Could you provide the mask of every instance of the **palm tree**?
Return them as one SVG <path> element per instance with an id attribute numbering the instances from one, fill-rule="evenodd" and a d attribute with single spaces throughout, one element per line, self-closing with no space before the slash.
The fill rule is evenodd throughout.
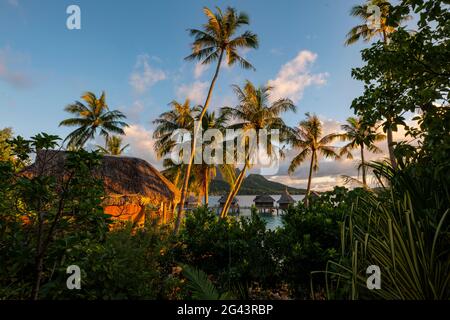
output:
<path id="1" fill-rule="evenodd" d="M 350 45 L 354 44 L 360 40 L 367 42 L 371 40 L 376 36 L 380 36 L 382 41 L 386 44 L 388 43 L 389 37 L 401 23 L 409 19 L 409 16 L 401 16 L 393 20 L 393 17 L 389 15 L 392 6 L 388 0 L 367 0 L 365 4 L 352 6 L 350 13 L 353 16 L 361 19 L 363 23 L 352 28 L 347 34 L 345 44 Z M 369 23 L 374 12 L 370 12 L 370 6 L 378 7 L 380 10 L 380 18 L 377 24 L 371 25 Z"/>
<path id="2" fill-rule="evenodd" d="M 185 165 L 182 163 L 177 163 L 173 162 L 171 158 L 166 158 L 162 160 L 164 169 L 161 173 L 179 189 L 183 186 L 182 185 L 184 179 L 185 169 Z M 195 166 L 190 178 L 189 185 L 191 186 L 191 190 L 195 193 L 201 193 L 202 180 L 201 182 L 202 177 L 199 173 Z"/>
<path id="3" fill-rule="evenodd" d="M 172 110 L 164 113 L 152 123 L 157 124 L 156 130 L 152 136 L 156 139 L 155 150 L 160 158 L 165 156 L 172 152 L 176 144 L 172 139 L 173 135 L 178 129 L 183 129 L 192 133 L 194 125 L 194 120 L 197 120 L 202 110 L 201 106 L 190 107 L 190 102 L 187 100 L 182 104 L 176 101 L 171 102 Z M 205 163 L 203 160 L 201 164 L 194 164 L 192 170 L 189 181 L 189 186 L 198 194 L 204 196 L 204 201 L 206 205 L 208 204 L 209 186 L 209 181 L 216 176 L 217 170 L 219 170 L 226 181 L 234 181 L 234 167 L 226 164 L 215 165 Z M 182 188 L 182 181 L 184 181 L 186 165 L 182 163 L 176 164 L 170 159 L 166 158 L 163 162 L 164 169 L 164 175 L 175 184 L 178 188 Z M 202 130 L 217 129 L 224 132 L 224 124 L 226 120 L 224 116 L 220 115 L 216 117 L 214 112 L 210 113 L 206 112 L 202 122 Z M 204 150 L 198 150 L 201 154 Z M 204 143 L 203 148 L 207 146 Z"/>
<path id="4" fill-rule="evenodd" d="M 325 157 L 337 159 L 340 158 L 335 149 L 335 147 L 327 145 L 340 136 L 340 134 L 334 133 L 322 137 L 322 124 L 320 120 L 317 116 L 306 113 L 307 120 L 301 121 L 298 127 L 293 129 L 293 134 L 291 138 L 291 143 L 294 148 L 300 149 L 300 153 L 294 157 L 288 169 L 288 173 L 292 174 L 300 164 L 304 162 L 309 155 L 311 159 L 310 164 L 309 173 L 306 196 L 305 197 L 305 205 L 309 206 L 309 198 L 311 190 L 311 184 L 313 172 L 317 172 L 319 168 L 319 164 L 318 160 L 319 154 Z"/>
<path id="5" fill-rule="evenodd" d="M 104 147 L 97 145 L 99 151 L 104 154 L 113 155 L 121 155 L 129 146 L 129 144 L 122 146 L 123 140 L 121 137 L 117 136 L 110 136 L 106 141 L 106 147 Z"/>
<path id="6" fill-rule="evenodd" d="M 154 149 L 160 159 L 171 152 L 177 143 L 173 139 L 173 135 L 182 130 L 193 131 L 194 121 L 193 108 L 191 108 L 189 99 L 186 99 L 184 103 L 182 104 L 174 100 L 169 105 L 171 106 L 171 110 L 163 113 L 155 120 L 152 122 L 157 126 L 152 136 L 156 141 L 154 145 Z"/>
<path id="7" fill-rule="evenodd" d="M 287 138 L 290 132 L 289 128 L 285 124 L 280 115 L 285 112 L 290 111 L 296 111 L 296 107 L 290 99 L 280 99 L 272 103 L 269 103 L 272 87 L 268 86 L 262 86 L 257 88 L 248 80 L 243 88 L 236 85 L 233 86 L 234 91 L 240 103 L 235 107 L 226 107 L 222 108 L 222 112 L 226 115 L 229 120 L 237 121 L 228 127 L 231 129 L 240 129 L 244 131 L 255 130 L 258 134 L 261 129 L 267 130 L 276 129 L 280 130 L 280 143 L 283 143 Z M 221 212 L 221 217 L 226 217 L 233 198 L 235 197 L 240 188 L 245 176 L 246 171 L 250 166 L 250 153 L 247 153 L 244 165 L 235 183 L 231 187 L 227 200 Z M 276 148 L 279 152 L 280 156 L 284 156 L 280 146 L 272 145 L 270 138 L 267 144 L 267 154 L 271 157 L 275 155 L 272 151 Z M 259 148 L 260 143 L 257 133 L 257 145 Z"/>
<path id="8" fill-rule="evenodd" d="M 397 28 L 403 22 L 411 18 L 407 15 L 395 17 L 389 16 L 391 5 L 388 0 L 367 0 L 364 5 L 356 5 L 351 9 L 350 14 L 363 20 L 363 24 L 355 26 L 348 32 L 345 43 L 347 45 L 351 45 L 362 39 L 363 41 L 368 42 L 376 36 L 380 36 L 385 46 L 388 44 L 390 36 Z M 394 153 L 392 128 L 391 126 L 392 120 L 390 116 L 387 116 L 387 139 L 389 154 L 391 165 L 395 168 L 397 165 Z M 369 6 L 377 6 L 380 10 L 380 20 L 378 26 L 369 26 L 368 23 L 372 14 L 369 10 L 368 12 Z"/>
<path id="9" fill-rule="evenodd" d="M 193 132 L 194 122 L 193 109 L 190 105 L 189 99 L 185 99 L 184 104 L 174 100 L 169 104 L 171 106 L 171 110 L 163 113 L 152 123 L 157 125 L 152 137 L 155 139 L 154 149 L 158 158 L 163 158 L 172 152 L 177 143 L 174 138 L 184 139 L 184 136 L 177 136 L 177 134 L 183 135 L 183 131 Z M 175 163 L 169 158 L 165 158 L 163 161 L 163 165 L 165 169 L 162 173 L 179 188 L 181 188 L 182 184 L 180 179 L 184 178 L 185 164 L 181 163 Z M 182 150 L 178 156 L 183 157 Z M 184 200 L 180 202 L 180 206 L 183 206 Z M 182 143 L 186 143 L 184 140 Z"/>
<path id="10" fill-rule="evenodd" d="M 374 144 L 385 139 L 385 135 L 376 132 L 375 128 L 364 122 L 362 118 L 349 117 L 347 120 L 347 124 L 340 126 L 346 132 L 341 135 L 341 140 L 350 142 L 342 147 L 340 152 L 340 156 L 346 155 L 348 159 L 354 159 L 351 151 L 357 148 L 360 148 L 362 179 L 364 187 L 367 187 L 366 176 L 366 167 L 364 155 L 364 149 L 367 148 L 370 152 L 377 153 L 382 153 L 381 149 Z"/>
<path id="11" fill-rule="evenodd" d="M 197 134 L 199 132 L 202 120 L 209 105 L 213 90 L 218 77 L 219 72 L 224 56 L 226 63 L 230 66 L 238 63 L 245 69 L 254 69 L 250 63 L 238 54 L 238 49 L 258 47 L 258 40 L 256 35 L 250 31 L 246 31 L 240 35 L 235 36 L 238 29 L 243 26 L 249 24 L 249 17 L 244 13 L 237 13 L 235 9 L 228 7 L 224 13 L 219 7 L 216 13 L 205 7 L 203 11 L 209 21 L 204 25 L 202 30 L 196 29 L 191 29 L 190 34 L 194 37 L 194 41 L 192 45 L 192 53 L 185 60 L 197 60 L 205 65 L 217 61 L 216 69 L 209 88 L 208 93 L 199 118 L 199 124 L 195 127 L 192 142 L 192 150 L 186 170 L 185 178 L 181 194 L 181 201 L 184 202 L 186 197 L 191 169 L 193 162 L 195 153 Z M 174 231 L 174 234 L 178 232 L 183 215 L 183 206 L 180 206 Z"/>
<path id="12" fill-rule="evenodd" d="M 201 175 L 201 188 L 204 199 L 204 204 L 208 207 L 209 199 L 209 184 L 211 179 L 215 178 L 217 174 L 218 169 L 225 181 L 230 184 L 234 183 L 235 177 L 235 168 L 234 164 L 228 164 L 223 161 L 226 157 L 223 155 L 221 163 L 217 164 L 213 163 L 208 163 L 202 158 L 202 164 L 195 164 L 193 170 L 197 172 Z M 225 131 L 225 122 L 227 121 L 227 117 L 221 112 L 217 118 L 214 112 L 206 112 L 202 120 L 202 129 L 205 131 L 211 129 L 219 130 L 223 134 Z M 224 141 L 212 141 L 206 144 L 204 142 L 201 152 L 208 146 L 214 143 L 215 144 L 220 143 L 225 144 Z M 225 145 L 223 145 L 221 149 L 226 151 Z M 201 112 L 201 108 L 196 110 Z"/>
<path id="13" fill-rule="evenodd" d="M 74 149 L 83 148 L 87 141 L 94 138 L 98 131 L 107 140 L 111 132 L 113 133 L 124 135 L 123 128 L 128 126 L 126 123 L 120 120 L 127 118 L 124 114 L 116 110 L 110 111 L 106 102 L 105 91 L 98 99 L 93 92 L 86 92 L 80 97 L 85 101 L 86 105 L 79 101 L 66 107 L 65 111 L 75 115 L 76 117 L 67 119 L 60 122 L 59 126 L 76 126 L 78 128 L 72 132 L 66 137 L 65 141 L 69 140 L 67 145 L 69 149 Z"/>

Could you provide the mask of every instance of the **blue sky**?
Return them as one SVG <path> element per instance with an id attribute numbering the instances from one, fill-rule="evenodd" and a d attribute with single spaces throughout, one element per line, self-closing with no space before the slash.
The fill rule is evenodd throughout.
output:
<path id="1" fill-rule="evenodd" d="M 148 141 L 153 127 L 151 121 L 168 108 L 167 104 L 174 99 L 182 101 L 187 95 L 195 101 L 204 99 L 204 93 L 211 78 L 212 68 L 203 71 L 193 62 L 186 62 L 183 58 L 189 54 L 191 40 L 186 29 L 199 26 L 206 21 L 202 11 L 203 6 L 232 6 L 250 15 L 251 23 L 248 28 L 259 35 L 260 49 L 242 53 L 256 66 L 256 72 L 243 70 L 238 67 L 222 69 L 211 107 L 215 108 L 234 103 L 230 84 L 242 84 L 246 78 L 257 84 L 279 84 L 279 91 L 296 102 L 299 112 L 286 114 L 285 119 L 289 125 L 296 125 L 304 116 L 304 112 L 314 112 L 330 123 L 342 122 L 353 113 L 349 107 L 352 100 L 362 92 L 362 85 L 351 78 L 351 68 L 361 65 L 360 51 L 364 44 L 344 47 L 344 38 L 349 29 L 360 21 L 349 16 L 349 9 L 359 1 L 346 0 L 212 1 L 187 0 L 153 1 L 136 0 L 120 1 L 95 0 L 77 1 L 49 0 L 43 1 L 21 0 L 0 0 L 0 102 L 0 127 L 13 127 L 15 133 L 28 137 L 40 131 L 66 136 L 70 129 L 58 127 L 58 123 L 67 116 L 63 110 L 66 105 L 75 101 L 86 90 L 98 93 L 105 89 L 110 108 L 119 109 L 126 113 L 134 131 L 130 133 L 131 153 L 155 162 L 151 148 L 152 142 Z M 81 30 L 67 30 L 66 25 L 66 9 L 71 3 L 81 7 Z M 292 83 L 302 83 L 292 88 Z"/>

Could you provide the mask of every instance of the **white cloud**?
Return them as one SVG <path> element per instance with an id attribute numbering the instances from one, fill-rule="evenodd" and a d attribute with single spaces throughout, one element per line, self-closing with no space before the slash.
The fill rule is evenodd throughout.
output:
<path id="1" fill-rule="evenodd" d="M 162 168 L 162 164 L 160 160 L 157 160 L 156 155 L 154 151 L 154 140 L 152 136 L 153 132 L 139 125 L 133 124 L 126 128 L 125 129 L 124 144 L 130 144 L 130 146 L 127 150 L 127 155 L 143 159 L 147 161 L 160 170 Z"/>
<path id="2" fill-rule="evenodd" d="M 151 66 L 149 62 L 150 58 L 147 54 L 143 54 L 138 56 L 134 70 L 130 76 L 129 82 L 136 92 L 141 94 L 148 90 L 152 86 L 156 83 L 160 81 L 164 80 L 168 77 L 165 72 L 161 70 Z"/>
<path id="3" fill-rule="evenodd" d="M 282 66 L 275 79 L 269 80 L 268 84 L 274 88 L 271 95 L 271 100 L 274 101 L 281 98 L 291 98 L 295 103 L 301 100 L 304 91 L 306 87 L 314 85 L 324 85 L 329 74 L 325 73 L 311 74 L 310 70 L 312 65 L 317 60 L 317 54 L 304 50 L 299 52 L 295 58 Z"/>
<path id="4" fill-rule="evenodd" d="M 203 74 L 203 73 L 209 69 L 209 65 L 200 63 L 197 63 L 194 69 L 194 75 L 195 79 L 199 79 Z"/>
<path id="5" fill-rule="evenodd" d="M 311 189 L 319 192 L 332 190 L 337 185 L 341 186 L 345 186 L 344 179 L 340 176 L 333 176 L 329 175 L 329 176 L 313 177 L 311 184 Z M 307 178 L 302 179 L 302 178 L 293 177 L 289 176 L 271 176 L 269 180 L 281 183 L 286 184 L 293 187 L 306 189 L 308 180 Z"/>
<path id="6" fill-rule="evenodd" d="M 123 155 L 143 159 L 147 161 L 152 165 L 159 170 L 163 168 L 162 164 L 162 160 L 157 159 L 156 154 L 154 150 L 154 145 L 155 141 L 153 138 L 153 131 L 149 130 L 138 124 L 130 124 L 128 127 L 124 128 L 125 135 L 119 136 L 123 139 L 122 146 L 129 144 L 129 147 L 125 150 Z M 105 142 L 104 138 L 100 136 L 97 136 L 94 141 L 88 142 L 87 149 L 92 150 L 97 149 L 97 146 L 103 146 Z"/>
<path id="7" fill-rule="evenodd" d="M 16 69 L 17 65 L 21 64 L 25 58 L 20 53 L 14 52 L 8 47 L 4 48 L 0 48 L 0 80 L 4 81 L 13 87 L 21 89 L 30 87 L 33 83 L 30 77 L 25 73 L 21 71 L 13 70 L 12 68 Z"/>
<path id="8" fill-rule="evenodd" d="M 208 82 L 195 81 L 194 83 L 188 85 L 186 84 L 182 85 L 177 88 L 176 93 L 178 99 L 184 101 L 184 99 L 187 99 L 191 100 L 191 103 L 196 104 L 203 104 L 206 96 L 206 94 L 208 87 Z"/>

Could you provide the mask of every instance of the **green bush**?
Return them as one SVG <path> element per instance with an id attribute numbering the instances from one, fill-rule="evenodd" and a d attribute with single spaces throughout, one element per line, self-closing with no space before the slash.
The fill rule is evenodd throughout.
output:
<path id="1" fill-rule="evenodd" d="M 173 286 L 179 285 L 175 280 L 171 284 L 169 275 L 162 266 L 161 259 L 161 250 L 167 247 L 168 230 L 153 224 L 141 229 L 133 230 L 131 225 L 109 232 L 104 241 L 100 243 L 86 239 L 81 239 L 69 246 L 64 246 L 64 252 L 60 255 L 64 261 L 56 271 L 53 279 L 42 288 L 42 297 L 53 299 L 149 299 L 166 298 Z M 82 277 L 81 290 L 67 290 L 64 285 L 67 278 L 66 266 L 74 264 L 79 266 L 82 271 Z"/>
<path id="2" fill-rule="evenodd" d="M 170 263 L 161 252 L 168 247 L 169 233 L 167 229 L 148 223 L 145 228 L 132 231 L 130 226 L 109 232 L 110 216 L 103 213 L 101 203 L 104 195 L 102 183 L 91 175 L 93 168 L 101 162 L 100 154 L 83 151 L 68 152 L 64 169 L 67 174 L 63 182 L 58 182 L 54 176 L 39 174 L 31 176 L 21 174 L 17 166 L 23 167 L 23 163 L 29 162 L 29 155 L 39 150 L 53 149 L 56 145 L 57 137 L 44 134 L 40 134 L 28 140 L 18 137 L 11 142 L 11 150 L 15 157 L 15 162 L 9 160 L 0 162 L 0 299 L 124 299 L 178 297 L 175 288 L 179 287 L 179 278 L 171 276 Z M 78 265 L 82 273 L 81 290 L 68 290 L 66 284 L 69 275 L 65 271 L 69 265 Z"/>
<path id="3" fill-rule="evenodd" d="M 100 162 L 99 154 L 83 151 L 68 153 L 64 169 L 68 176 L 63 183 L 57 182 L 55 177 L 39 173 L 30 176 L 21 174 L 19 168 L 29 161 L 29 154 L 41 150 L 46 150 L 56 148 L 58 137 L 45 134 L 39 134 L 29 140 L 18 137 L 11 142 L 11 149 L 16 161 L 7 160 L 0 163 L 0 190 L 2 195 L 0 202 L 0 298 L 39 298 L 41 286 L 50 281 L 61 257 L 58 252 L 62 246 L 68 246 L 80 240 L 102 241 L 108 231 L 109 217 L 102 212 L 101 201 L 103 194 L 103 185 L 93 177 L 90 170 Z"/>
<path id="4" fill-rule="evenodd" d="M 289 208 L 283 218 L 283 226 L 276 231 L 275 245 L 283 276 L 283 280 L 287 282 L 294 296 L 298 298 L 311 298 L 311 286 L 318 292 L 324 287 L 324 276 L 316 275 L 312 278 L 312 272 L 325 269 L 328 260 L 337 258 L 340 254 L 340 241 L 339 230 L 342 219 L 351 209 L 353 203 L 368 192 L 362 189 L 357 189 L 350 191 L 342 187 L 335 187 L 333 191 L 323 193 L 316 198 L 312 198 L 307 208 L 301 201 L 295 206 Z"/>
<path id="5" fill-rule="evenodd" d="M 338 276 L 330 284 L 329 297 L 334 297 L 338 291 L 342 298 L 353 299 L 433 299 L 446 300 L 450 298 L 450 234 L 449 219 L 450 211 L 449 206 L 450 200 L 445 182 L 446 177 L 417 175 L 418 169 L 423 170 L 419 161 L 408 166 L 394 169 L 387 164 L 379 163 L 372 164 L 375 174 L 389 182 L 390 187 L 366 197 L 347 215 L 345 225 L 342 229 L 343 248 L 344 253 L 341 259 L 331 263 L 331 273 Z M 381 270 L 381 290 L 368 290 L 366 270 L 369 265 L 378 265 Z M 429 185 L 440 186 L 440 188 L 425 189 Z M 421 190 L 420 194 L 414 191 Z"/>
<path id="6" fill-rule="evenodd" d="M 221 219 L 212 211 L 200 208 L 187 214 L 185 224 L 179 235 L 178 244 L 175 248 L 174 259 L 178 262 L 192 266 L 202 270 L 213 277 L 220 291 L 238 291 L 238 295 L 242 298 L 248 297 L 250 287 L 255 283 L 263 287 L 273 287 L 279 280 L 278 267 L 271 248 L 271 232 L 266 230 L 265 224 L 259 216 L 254 213 L 250 219 L 246 218 L 237 219 L 232 217 Z"/>

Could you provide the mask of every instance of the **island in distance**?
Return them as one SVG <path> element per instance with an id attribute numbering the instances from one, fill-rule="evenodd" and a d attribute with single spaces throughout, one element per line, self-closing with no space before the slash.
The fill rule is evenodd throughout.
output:
<path id="1" fill-rule="evenodd" d="M 287 190 L 291 195 L 302 195 L 306 194 L 306 189 L 296 188 L 290 187 L 278 182 L 271 181 L 261 175 L 257 174 L 250 174 L 245 178 L 239 191 L 237 195 L 248 195 L 271 194 L 281 194 Z M 211 195 L 222 195 L 227 193 L 229 189 L 229 185 L 218 173 L 217 177 L 211 181 L 210 190 Z"/>

